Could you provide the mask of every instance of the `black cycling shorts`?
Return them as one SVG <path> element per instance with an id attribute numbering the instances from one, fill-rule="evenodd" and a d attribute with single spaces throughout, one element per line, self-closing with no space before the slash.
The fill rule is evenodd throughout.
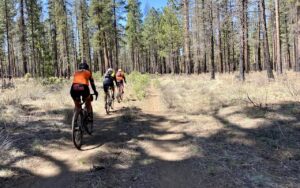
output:
<path id="1" fill-rule="evenodd" d="M 115 89 L 114 88 L 114 83 L 113 82 L 111 83 L 104 83 L 103 86 L 104 91 L 106 94 L 109 90 L 109 88 Z"/>
<path id="2" fill-rule="evenodd" d="M 88 85 L 78 84 L 73 84 L 71 87 L 70 93 L 72 98 L 73 98 L 74 101 L 78 101 L 82 100 L 79 98 L 83 97 L 82 98 L 84 102 L 90 95 L 90 91 Z"/>
<path id="3" fill-rule="evenodd" d="M 124 81 L 122 79 L 121 81 L 117 81 L 117 87 L 124 86 Z"/>

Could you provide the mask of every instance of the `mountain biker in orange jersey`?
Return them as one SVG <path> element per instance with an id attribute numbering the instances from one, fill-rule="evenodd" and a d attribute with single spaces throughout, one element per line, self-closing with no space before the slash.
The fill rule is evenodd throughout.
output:
<path id="1" fill-rule="evenodd" d="M 70 94 L 74 101 L 76 111 L 79 111 L 81 107 L 80 104 L 80 96 L 86 103 L 87 109 L 89 116 L 90 119 L 91 117 L 92 107 L 91 103 L 92 99 L 90 94 L 89 83 L 90 82 L 92 88 L 97 99 L 98 95 L 98 92 L 97 92 L 92 74 L 89 70 L 89 67 L 85 60 L 79 66 L 79 70 L 74 73 L 73 83 L 71 89 Z"/>
<path id="2" fill-rule="evenodd" d="M 126 80 L 125 73 L 121 70 L 123 69 L 119 69 L 116 75 L 117 85 L 118 88 L 122 87 L 120 88 L 122 88 L 122 93 L 124 93 L 124 81 L 126 84 Z"/>

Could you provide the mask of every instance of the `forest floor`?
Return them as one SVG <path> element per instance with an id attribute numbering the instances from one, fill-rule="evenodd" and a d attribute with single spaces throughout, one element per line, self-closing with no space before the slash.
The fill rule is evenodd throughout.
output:
<path id="1" fill-rule="evenodd" d="M 300 187 L 300 97 L 299 76 L 291 74 L 276 78 L 276 81 L 268 82 L 262 74 L 252 74 L 243 85 L 234 79 L 234 75 L 218 77 L 215 81 L 209 80 L 209 75 L 195 76 L 152 76 L 143 99 L 137 93 L 139 89 L 129 84 L 124 102 L 115 105 L 115 109 L 111 115 L 106 115 L 103 103 L 103 94 L 93 104 L 95 113 L 94 132 L 92 136 L 85 135 L 82 151 L 75 150 L 71 138 L 72 101 L 69 96 L 69 83 L 63 83 L 57 86 L 50 85 L 44 86 L 35 81 L 16 80 L 16 88 L 4 91 L 0 97 L 0 187 L 60 187 L 64 188 L 75 187 L 171 187 Z"/>

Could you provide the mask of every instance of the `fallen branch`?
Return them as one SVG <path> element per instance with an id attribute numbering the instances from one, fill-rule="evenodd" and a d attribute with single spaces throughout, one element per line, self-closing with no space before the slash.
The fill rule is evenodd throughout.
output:
<path id="1" fill-rule="evenodd" d="M 267 110 L 267 104 L 266 106 L 265 104 L 266 107 L 262 107 L 264 106 L 260 103 L 260 104 L 255 103 L 250 97 L 248 93 L 247 92 L 247 97 L 251 104 L 253 104 L 254 107 L 259 108 L 263 110 Z"/>

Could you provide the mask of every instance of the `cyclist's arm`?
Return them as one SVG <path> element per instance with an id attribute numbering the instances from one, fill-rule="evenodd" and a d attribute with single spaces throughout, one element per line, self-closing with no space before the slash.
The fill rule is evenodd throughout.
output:
<path id="1" fill-rule="evenodd" d="M 92 88 L 95 94 L 96 92 L 97 94 L 96 85 L 95 87 L 95 82 L 92 76 L 92 73 L 90 73 L 90 77 L 89 80 Z"/>
<path id="2" fill-rule="evenodd" d="M 124 82 L 127 83 L 125 75 L 122 77 L 124 78 Z"/>
<path id="3" fill-rule="evenodd" d="M 95 83 L 93 78 L 90 78 L 90 80 L 91 86 L 94 92 L 96 92 L 96 88 Z"/>
<path id="4" fill-rule="evenodd" d="M 113 80 L 117 86 L 117 82 L 116 75 L 114 75 Z"/>

